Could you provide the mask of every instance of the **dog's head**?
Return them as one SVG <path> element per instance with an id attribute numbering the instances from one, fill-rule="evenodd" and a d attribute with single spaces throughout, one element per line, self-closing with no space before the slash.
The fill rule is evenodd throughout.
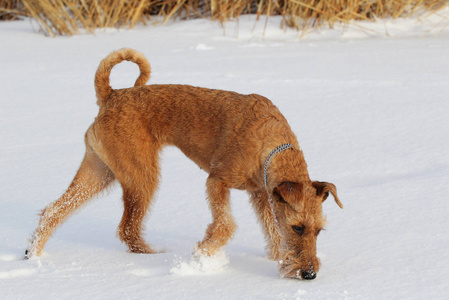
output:
<path id="1" fill-rule="evenodd" d="M 282 238 L 281 250 L 279 264 L 279 268 L 282 276 L 285 277 L 303 279 L 314 279 L 319 269 L 320 263 L 316 255 L 316 245 L 317 237 L 326 224 L 326 219 L 322 212 L 322 204 L 331 193 L 339 207 L 343 207 L 337 196 L 335 184 L 306 180 L 301 182 L 287 181 L 283 181 L 274 188 L 271 196 L 272 200 L 273 212 L 276 218 L 277 226 Z"/>

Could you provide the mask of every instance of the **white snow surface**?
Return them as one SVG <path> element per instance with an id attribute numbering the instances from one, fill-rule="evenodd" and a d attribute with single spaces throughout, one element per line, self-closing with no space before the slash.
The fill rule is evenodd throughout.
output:
<path id="1" fill-rule="evenodd" d="M 322 28 L 304 36 L 297 31 L 280 29 L 280 17 L 269 18 L 264 32 L 265 19 L 256 22 L 254 15 L 225 23 L 224 29 L 217 23 L 203 19 L 171 22 L 166 25 L 139 26 L 131 30 L 101 29 L 93 35 L 84 33 L 70 37 L 48 38 L 37 32 L 37 25 L 28 21 L 0 22 L 0 299 L 449 299 L 449 35 L 447 10 L 427 18 L 380 21 L 374 24 L 360 22 L 331 29 Z M 27 242 L 36 226 L 39 211 L 62 194 L 75 174 L 84 153 L 83 135 L 97 113 L 93 77 L 100 60 L 113 50 L 129 46 L 144 53 L 154 69 L 149 83 L 178 83 L 264 95 L 273 101 L 284 114 L 297 135 L 307 161 L 311 179 L 335 183 L 345 210 L 340 210 L 330 197 L 323 205 L 329 223 L 318 239 L 318 253 L 322 266 L 315 281 L 280 279 L 276 263 L 266 258 L 263 235 L 245 192 L 232 191 L 232 210 L 239 227 L 234 239 L 215 258 L 197 261 L 191 258 L 195 243 L 202 239 L 211 217 L 205 197 L 205 182 L 207 175 L 175 148 L 165 148 L 162 157 L 162 181 L 146 224 L 145 238 L 164 253 L 152 255 L 130 254 L 115 235 L 122 214 L 121 191 L 118 185 L 107 194 L 96 199 L 60 227 L 47 244 L 43 256 L 25 261 L 23 257 Z M 138 73 L 137 66 L 123 62 L 112 71 L 112 86 L 117 89 L 132 86 Z"/>

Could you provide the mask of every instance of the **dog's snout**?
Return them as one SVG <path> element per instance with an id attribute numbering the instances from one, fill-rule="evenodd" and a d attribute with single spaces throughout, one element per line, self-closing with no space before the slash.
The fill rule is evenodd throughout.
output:
<path id="1" fill-rule="evenodd" d="M 302 271 L 301 276 L 302 274 L 302 279 L 308 280 L 312 280 L 316 278 L 316 273 L 313 271 Z"/>

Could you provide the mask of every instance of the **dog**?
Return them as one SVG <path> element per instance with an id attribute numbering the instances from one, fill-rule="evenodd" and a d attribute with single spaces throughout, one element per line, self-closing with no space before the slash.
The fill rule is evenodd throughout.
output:
<path id="1" fill-rule="evenodd" d="M 117 234 L 133 253 L 157 253 L 143 238 L 144 218 L 148 212 L 159 181 L 159 152 L 165 145 L 174 145 L 209 175 L 206 183 L 207 195 L 213 219 L 206 231 L 205 236 L 195 247 L 195 255 L 212 256 L 232 238 L 236 228 L 230 209 L 230 189 L 246 190 L 265 234 L 268 256 L 277 261 L 281 276 L 300 279 L 314 279 L 319 269 L 319 260 L 316 256 L 316 241 L 319 233 L 326 223 L 322 210 L 322 204 L 330 192 L 339 206 L 343 209 L 334 184 L 310 180 L 305 160 L 296 138 L 287 121 L 274 104 L 265 97 L 256 94 L 244 95 L 235 92 L 180 85 L 145 85 L 150 76 L 151 68 L 145 57 L 137 51 L 126 48 L 113 52 L 101 61 L 95 76 L 95 86 L 99 114 L 85 134 L 86 153 L 80 167 L 66 192 L 42 211 L 37 228 L 33 234 L 25 257 L 39 256 L 52 233 L 63 221 L 92 198 L 118 180 L 123 190 L 124 211 Z M 109 82 L 110 73 L 113 67 L 124 60 L 131 61 L 139 66 L 140 74 L 132 88 L 113 90 Z"/>

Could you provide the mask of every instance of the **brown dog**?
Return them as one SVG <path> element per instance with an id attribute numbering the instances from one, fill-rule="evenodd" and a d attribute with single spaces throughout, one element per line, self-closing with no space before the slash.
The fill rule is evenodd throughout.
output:
<path id="1" fill-rule="evenodd" d="M 322 213 L 322 203 L 331 191 L 338 205 L 342 207 L 333 184 L 310 180 L 304 158 L 297 141 L 286 120 L 276 107 L 267 99 L 257 94 L 243 95 L 233 92 L 208 89 L 183 85 L 144 85 L 150 76 L 150 65 L 142 54 L 131 49 L 123 49 L 112 53 L 101 62 L 95 76 L 95 86 L 100 110 L 97 117 L 85 135 L 86 153 L 78 172 L 67 190 L 61 198 L 47 206 L 43 211 L 26 256 L 40 255 L 47 241 L 57 226 L 95 195 L 117 180 L 123 188 L 124 213 L 117 232 L 120 238 L 134 253 L 156 253 L 142 238 L 144 217 L 149 209 L 159 178 L 158 154 L 164 145 L 175 145 L 188 157 L 209 174 L 207 181 L 207 193 L 214 222 L 208 226 L 204 239 L 196 245 L 195 255 L 213 255 L 232 238 L 236 227 L 230 211 L 229 192 L 231 188 L 247 190 L 251 197 L 251 201 L 265 232 L 270 258 L 278 260 L 281 274 L 286 277 L 314 279 L 319 268 L 319 261 L 316 255 L 316 237 L 326 223 Z M 138 64 L 141 72 L 133 88 L 114 90 L 109 85 L 110 70 L 124 59 Z"/>

